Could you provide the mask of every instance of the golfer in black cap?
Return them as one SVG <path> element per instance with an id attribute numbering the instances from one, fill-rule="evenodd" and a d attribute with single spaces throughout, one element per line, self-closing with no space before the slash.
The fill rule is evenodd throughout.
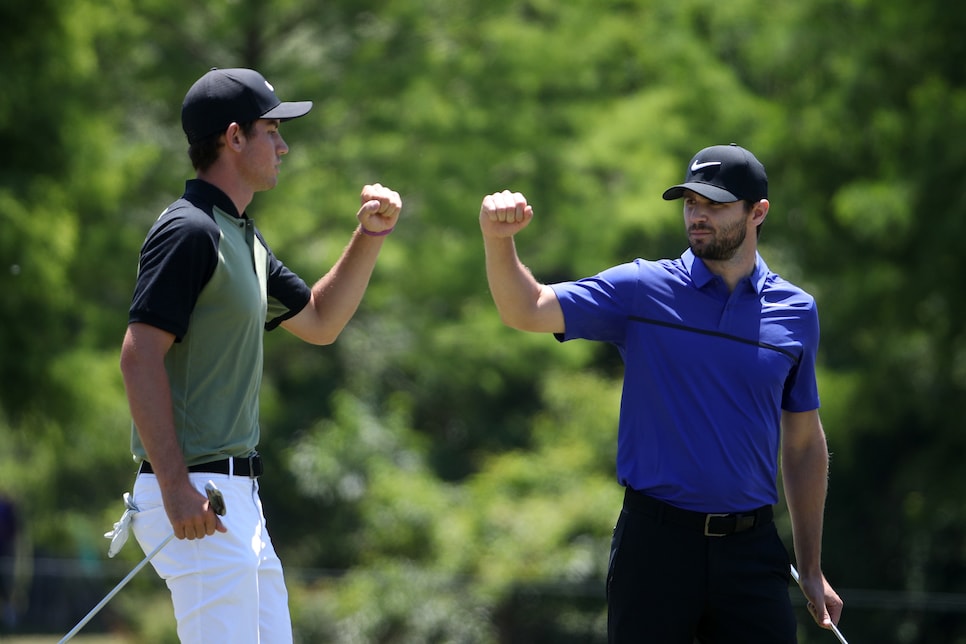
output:
<path id="1" fill-rule="evenodd" d="M 813 297 L 770 271 L 757 251 L 757 233 L 770 210 L 764 166 L 748 151 L 732 144 L 703 149 L 689 163 L 684 182 L 665 191 L 664 199 L 684 199 L 683 217 L 690 247 L 679 258 L 656 261 L 634 260 L 579 281 L 541 285 L 518 259 L 513 236 L 529 224 L 534 212 L 522 194 L 505 191 L 485 196 L 480 213 L 489 285 L 502 319 L 512 328 L 556 334 L 559 341 L 581 338 L 615 344 L 625 364 L 617 450 L 617 477 L 626 494 L 614 532 L 607 583 L 609 642 L 687 644 L 698 642 L 784 644 L 796 641 L 796 627 L 789 596 L 790 560 L 773 522 L 779 454 L 802 584 L 816 622 L 828 628 L 839 618 L 843 603 L 824 579 L 820 559 L 828 460 L 826 440 L 819 417 L 815 365 L 820 326 Z"/>
<path id="2" fill-rule="evenodd" d="M 137 278 L 121 355 L 121 366 L 133 420 L 132 450 L 139 467 L 132 498 L 138 509 L 131 526 L 144 551 L 149 553 L 173 531 L 176 537 L 151 562 L 170 588 L 181 642 L 282 643 L 293 641 L 282 568 L 267 532 L 258 492 L 263 466 L 256 449 L 259 441 L 258 396 L 262 374 L 263 333 L 280 326 L 309 343 L 332 344 L 359 306 L 384 240 L 396 224 L 401 208 L 400 195 L 378 184 L 364 186 L 353 237 L 334 267 L 311 288 L 274 255 L 246 211 L 255 193 L 275 187 L 282 159 L 289 149 L 280 133 L 280 123 L 309 113 L 312 102 L 281 102 L 264 76 L 250 69 L 211 69 L 189 89 L 182 105 L 182 122 L 196 176 L 153 225 L 141 249 Z M 221 518 L 210 509 L 203 485 L 213 479 L 224 496 L 227 514 Z"/>

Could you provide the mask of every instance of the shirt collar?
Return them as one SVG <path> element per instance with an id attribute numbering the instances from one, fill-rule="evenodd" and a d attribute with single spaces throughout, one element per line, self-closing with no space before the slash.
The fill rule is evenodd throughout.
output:
<path id="1" fill-rule="evenodd" d="M 214 185 L 201 179 L 190 179 L 186 181 L 184 198 L 191 202 L 197 206 L 201 207 L 200 204 L 212 205 L 230 216 L 237 218 L 243 218 L 244 214 L 239 214 L 232 200 L 220 189 Z M 205 210 L 210 212 L 210 208 L 202 208 Z"/>
<path id="2" fill-rule="evenodd" d="M 716 277 L 701 259 L 696 257 L 689 248 L 681 256 L 682 262 L 691 278 L 693 284 L 700 289 L 705 287 Z M 770 271 L 760 254 L 756 252 L 756 262 L 752 273 L 746 278 L 756 293 L 761 294 L 766 282 L 767 277 Z"/>

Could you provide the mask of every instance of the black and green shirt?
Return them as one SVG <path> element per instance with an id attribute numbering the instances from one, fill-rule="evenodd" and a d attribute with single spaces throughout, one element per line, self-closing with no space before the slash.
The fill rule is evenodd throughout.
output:
<path id="1" fill-rule="evenodd" d="M 238 213 L 228 196 L 211 184 L 197 179 L 187 181 L 185 194 L 166 209 L 151 228 L 141 250 L 136 285 L 128 321 L 148 324 L 174 334 L 176 340 L 164 359 L 171 389 L 175 425 L 187 466 L 234 456 L 247 456 L 259 442 L 258 399 L 263 367 L 263 333 L 301 311 L 311 298 L 309 286 L 275 257 L 250 218 Z M 135 427 L 132 433 L 132 450 L 138 461 L 147 458 Z"/>

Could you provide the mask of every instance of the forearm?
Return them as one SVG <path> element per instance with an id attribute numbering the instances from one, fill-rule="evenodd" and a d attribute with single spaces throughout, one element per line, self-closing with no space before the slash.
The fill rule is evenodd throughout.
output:
<path id="1" fill-rule="evenodd" d="M 484 237 L 484 245 L 486 257 L 486 273 L 491 294 L 502 321 L 508 326 L 526 331 L 563 332 L 563 318 L 559 311 L 555 296 L 550 288 L 539 283 L 517 257 L 513 237 Z"/>
<path id="2" fill-rule="evenodd" d="M 307 341 L 317 344 L 330 344 L 335 341 L 358 309 L 369 283 L 385 237 L 375 237 L 364 234 L 358 227 L 351 240 L 334 266 L 313 285 L 311 298 L 307 307 L 311 324 L 307 327 L 299 325 L 291 330 Z"/>
<path id="3" fill-rule="evenodd" d="M 173 419 L 170 392 L 166 379 L 162 381 L 143 372 L 132 374 L 125 373 L 125 382 L 131 414 L 140 439 L 147 453 L 147 457 L 162 489 L 178 485 L 186 480 L 186 470 L 183 454 L 177 439 Z"/>
<path id="4" fill-rule="evenodd" d="M 786 499 L 792 523 L 794 551 L 799 570 L 803 576 L 821 575 L 821 547 L 828 475 L 828 452 L 823 433 L 813 434 L 805 444 L 783 448 L 782 473 Z"/>
<path id="5" fill-rule="evenodd" d="M 143 328 L 129 329 L 124 341 L 121 354 L 121 369 L 132 419 L 162 490 L 187 481 L 187 472 L 182 451 L 175 430 L 170 388 L 164 364 L 164 353 L 167 347 L 153 343 L 158 338 L 152 330 Z"/>

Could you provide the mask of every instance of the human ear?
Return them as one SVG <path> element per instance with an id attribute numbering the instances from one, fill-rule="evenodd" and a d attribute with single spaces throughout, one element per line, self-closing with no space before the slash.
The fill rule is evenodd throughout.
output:
<path id="1" fill-rule="evenodd" d="M 237 122 L 233 122 L 225 129 L 225 141 L 227 145 L 237 150 L 242 144 L 244 140 L 244 133 Z"/>
<path id="2" fill-rule="evenodd" d="M 770 204 L 767 199 L 762 199 L 753 205 L 752 215 L 753 221 L 756 226 L 761 224 L 765 219 L 769 210 Z"/>

